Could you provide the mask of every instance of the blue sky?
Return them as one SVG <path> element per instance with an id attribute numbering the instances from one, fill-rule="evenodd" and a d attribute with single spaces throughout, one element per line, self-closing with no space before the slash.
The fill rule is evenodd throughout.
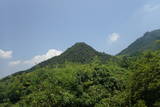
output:
<path id="1" fill-rule="evenodd" d="M 85 42 L 93 47 L 99 51 L 105 52 L 113 55 L 119 52 L 139 37 L 143 35 L 147 31 L 149 31 L 160 28 L 160 21 L 159 23 L 160 15 L 160 0 L 0 0 L 0 78 L 20 70 L 27 69 L 35 64 L 54 56 L 61 54 L 65 50 L 72 45 L 77 42 Z"/>

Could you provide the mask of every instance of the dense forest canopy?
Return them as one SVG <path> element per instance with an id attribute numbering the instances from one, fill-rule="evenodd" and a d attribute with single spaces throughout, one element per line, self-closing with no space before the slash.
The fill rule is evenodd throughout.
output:
<path id="1" fill-rule="evenodd" d="M 66 107 L 160 107 L 160 55 L 159 44 L 160 36 L 159 29 L 155 31 L 146 33 L 143 37 L 139 39 L 126 49 L 117 56 L 113 56 L 103 53 L 97 52 L 96 50 L 84 43 L 78 43 L 68 49 L 62 54 L 60 56 L 54 57 L 44 62 L 43 62 L 28 70 L 14 74 L 0 80 L 0 107 Z"/>

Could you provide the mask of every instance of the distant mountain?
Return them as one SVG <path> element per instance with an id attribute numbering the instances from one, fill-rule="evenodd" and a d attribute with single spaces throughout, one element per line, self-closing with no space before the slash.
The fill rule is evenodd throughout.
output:
<path id="1" fill-rule="evenodd" d="M 119 55 L 133 55 L 141 53 L 148 50 L 156 50 L 160 49 L 160 41 L 159 43 L 160 39 L 160 28 L 159 30 L 155 30 L 151 32 L 146 32 L 143 37 L 142 37 L 138 39 L 130 45 L 129 44 L 128 48 L 125 49 L 118 54 Z"/>
<path id="2" fill-rule="evenodd" d="M 104 53 L 99 52 L 94 49 L 90 46 L 83 42 L 79 42 L 81 43 L 77 43 L 72 46 L 73 47 L 68 48 L 65 52 L 58 56 L 52 58 L 37 65 L 40 66 L 46 66 L 51 65 L 53 66 L 57 64 L 62 64 L 66 62 L 82 63 L 83 64 L 91 62 L 96 56 L 103 62 L 107 62 L 106 61 L 111 59 L 115 59 L 115 57 Z"/>

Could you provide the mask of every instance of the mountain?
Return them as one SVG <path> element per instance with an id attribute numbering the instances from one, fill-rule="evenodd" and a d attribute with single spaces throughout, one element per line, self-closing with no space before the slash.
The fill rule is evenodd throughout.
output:
<path id="1" fill-rule="evenodd" d="M 103 63 L 107 63 L 109 61 L 119 62 L 119 59 L 114 56 L 108 55 L 109 54 L 99 52 L 94 49 L 90 46 L 83 42 L 78 42 L 80 43 L 76 43 L 61 54 L 61 55 L 53 57 L 53 58 L 47 60 L 36 65 L 30 69 L 22 71 L 17 72 L 11 75 L 21 75 L 23 73 L 31 72 L 36 70 L 37 69 L 42 68 L 47 66 L 48 67 L 53 68 L 57 67 L 57 65 L 65 64 L 65 62 L 70 62 L 74 63 L 85 64 L 89 63 L 95 59 L 95 57 L 99 57 L 97 58 Z M 8 78 L 7 76 L 5 79 Z"/>
<path id="2" fill-rule="evenodd" d="M 21 72 L 15 74 L 7 77 L 1 80 L 0 81 L 0 107 L 59 107 L 104 107 L 100 105 L 106 102 L 105 107 L 109 101 L 115 105 L 115 103 L 115 102 L 120 102 L 113 99 L 116 96 L 124 90 L 125 86 L 126 77 L 130 73 L 124 68 L 122 68 L 117 64 L 111 61 L 115 61 L 116 57 L 103 53 L 97 51 L 88 45 L 84 43 L 77 43 L 65 51 L 65 52 L 58 56 L 52 58 L 37 65 L 31 69 Z M 116 100 L 119 96 L 115 98 Z M 118 107 L 118 103 L 116 105 Z M 107 62 L 109 63 L 104 63 Z"/>
<path id="3" fill-rule="evenodd" d="M 57 64 L 65 64 L 63 63 L 67 62 L 82 63 L 83 64 L 91 62 L 96 56 L 103 62 L 106 62 L 107 60 L 116 59 L 115 57 L 104 53 L 99 52 L 94 49 L 90 46 L 83 42 L 80 42 L 73 45 L 73 46 L 69 48 L 64 52 L 60 55 L 52 58 L 37 65 L 40 66 L 51 66 L 49 65 L 53 66 Z"/>
<path id="4" fill-rule="evenodd" d="M 141 55 L 134 58 L 126 56 L 118 56 L 118 60 L 116 57 L 103 53 L 97 51 L 88 45 L 84 43 L 77 43 L 68 49 L 61 55 L 50 59 L 37 65 L 31 69 L 21 72 L 15 74 L 1 80 L 0 81 L 0 107 L 104 107 L 108 106 L 113 107 L 160 107 L 160 69 L 159 65 L 160 61 L 160 51 L 150 52 Z M 155 40 L 155 35 L 150 37 L 150 32 L 140 39 L 147 40 L 151 45 L 150 41 L 156 41 L 157 45 L 159 41 L 158 34 Z M 116 65 L 115 61 L 118 62 L 120 58 L 120 63 Z M 94 57 L 98 57 L 100 61 L 95 59 L 98 59 Z M 145 43 L 144 40 L 140 42 Z M 104 63 L 108 61 L 108 63 Z"/>
<path id="5" fill-rule="evenodd" d="M 160 42 L 159 44 L 160 36 L 160 28 L 159 30 L 155 30 L 150 32 L 146 32 L 143 37 L 142 37 L 138 39 L 130 45 L 125 49 L 118 54 L 119 55 L 133 55 L 144 52 L 144 51 L 149 50 L 156 50 L 160 49 Z"/>

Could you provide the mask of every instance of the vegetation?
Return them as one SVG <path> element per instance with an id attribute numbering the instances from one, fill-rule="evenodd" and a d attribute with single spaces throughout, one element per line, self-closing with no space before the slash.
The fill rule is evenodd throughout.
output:
<path id="1" fill-rule="evenodd" d="M 0 80 L 0 107 L 65 107 L 160 107 L 160 50 L 154 51 L 149 51 L 134 55 L 135 56 L 129 56 L 123 55 L 114 57 L 103 53 L 99 53 L 89 46 L 83 43 L 76 44 L 61 55 L 53 58 L 38 65 L 29 70 L 22 72 L 17 73 Z"/>
<path id="2" fill-rule="evenodd" d="M 59 68 L 40 68 L 33 72 L 27 73 L 22 73 L 24 74 L 9 77 L 8 79 L 4 81 L 2 79 L 1 84 L 1 97 L 0 102 L 7 106 L 17 105 L 22 106 L 34 106 L 38 107 L 43 106 L 41 107 L 48 106 L 69 106 L 67 107 L 83 106 L 87 107 L 96 105 L 109 104 L 111 102 L 105 102 L 105 104 L 104 103 L 104 101 L 109 100 L 107 101 L 111 100 L 115 102 L 114 99 L 115 96 L 120 94 L 120 92 L 124 90 L 126 88 L 125 86 L 126 82 L 125 80 L 127 79 L 125 75 L 130 75 L 127 73 L 129 72 L 124 69 L 117 66 L 118 65 L 107 66 L 99 63 L 100 61 L 96 59 L 91 63 L 89 64 L 83 64 L 65 63 L 63 67 Z M 118 102 L 113 105 L 119 105 Z"/>
<path id="3" fill-rule="evenodd" d="M 155 50 L 153 51 L 160 49 L 160 43 L 159 45 L 160 35 L 160 30 L 155 30 L 151 32 L 146 32 L 143 37 L 142 37 L 138 39 L 130 45 L 129 46 L 129 47 L 125 49 L 121 52 L 117 55 L 135 55 L 143 53 L 144 51 L 151 50 Z"/>
<path id="4" fill-rule="evenodd" d="M 50 66 L 54 67 L 58 65 L 56 64 L 63 64 L 67 61 L 68 62 L 80 63 L 84 64 L 89 63 L 95 58 L 93 57 L 97 57 L 104 63 L 105 63 L 109 60 L 113 60 L 117 61 L 116 57 L 103 53 L 97 51 L 88 45 L 82 42 L 83 43 L 79 42 L 81 43 L 76 43 L 76 44 L 69 48 L 63 53 L 60 56 L 54 57 L 50 59 L 39 64 L 37 65 L 42 67 L 46 66 Z"/>

